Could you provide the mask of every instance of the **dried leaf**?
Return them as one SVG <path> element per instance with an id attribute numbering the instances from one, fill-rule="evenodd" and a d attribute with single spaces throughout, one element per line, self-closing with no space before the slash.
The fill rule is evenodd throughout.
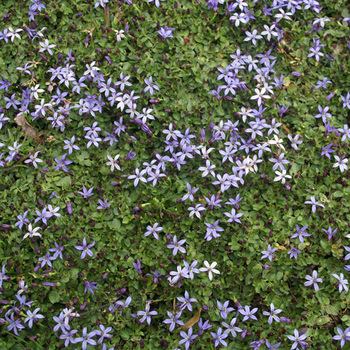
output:
<path id="1" fill-rule="evenodd" d="M 22 130 L 22 131 L 26 136 L 27 137 L 33 137 L 34 139 L 38 139 L 38 134 L 37 130 L 28 123 L 23 114 L 14 118 L 14 122 L 15 121 L 17 125 L 21 126 Z"/>
<path id="2" fill-rule="evenodd" d="M 183 326 L 180 328 L 186 331 L 191 327 L 192 327 L 199 321 L 202 308 L 200 308 L 197 312 L 190 320 L 186 322 L 184 326 Z"/>
<path id="3" fill-rule="evenodd" d="M 278 244 L 277 242 L 276 245 L 279 251 L 280 250 L 287 250 L 287 248 L 283 246 Z"/>
<path id="4" fill-rule="evenodd" d="M 282 125 L 283 129 L 289 134 L 292 134 L 287 127 L 283 124 Z"/>
<path id="5" fill-rule="evenodd" d="M 193 34 L 189 35 L 190 36 L 184 38 L 184 42 L 185 46 L 188 45 L 189 45 L 189 44 L 191 39 L 194 37 L 194 34 Z M 190 44 L 192 47 L 193 45 L 194 44 Z"/>

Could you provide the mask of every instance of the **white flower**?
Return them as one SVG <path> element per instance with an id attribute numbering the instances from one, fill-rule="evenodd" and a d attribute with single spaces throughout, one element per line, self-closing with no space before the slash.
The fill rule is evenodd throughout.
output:
<path id="1" fill-rule="evenodd" d="M 35 99 L 39 99 L 38 93 L 41 93 L 45 91 L 42 89 L 40 89 L 40 85 L 38 83 L 36 86 L 31 88 L 32 91 L 31 94 L 32 99 L 34 95 Z"/>
<path id="2" fill-rule="evenodd" d="M 175 284 L 179 279 L 183 277 L 184 278 L 189 278 L 189 276 L 188 271 L 186 267 L 181 268 L 181 266 L 177 266 L 177 271 L 171 271 L 170 274 L 171 276 L 175 276 L 173 277 L 169 277 L 168 280 L 171 284 Z"/>
<path id="3" fill-rule="evenodd" d="M 313 23 L 313 25 L 318 24 L 318 22 L 323 29 L 324 27 L 326 22 L 330 22 L 331 20 L 327 18 L 316 18 Z"/>
<path id="4" fill-rule="evenodd" d="M 17 34 L 23 30 L 21 29 L 17 29 L 14 31 L 12 27 L 9 27 L 8 30 L 7 36 L 10 37 L 11 37 L 11 42 L 13 42 L 15 37 L 19 38 L 21 41 L 21 38 L 19 34 Z"/>
<path id="5" fill-rule="evenodd" d="M 260 106 L 262 102 L 262 98 L 267 99 L 272 98 L 268 95 L 264 95 L 266 91 L 266 88 L 262 88 L 260 92 L 258 88 L 256 88 L 255 91 L 257 95 L 252 96 L 251 98 L 252 100 L 256 100 L 257 98 L 258 102 L 258 106 Z"/>
<path id="6" fill-rule="evenodd" d="M 55 217 L 59 217 L 62 215 L 57 212 L 60 210 L 60 207 L 57 207 L 53 208 L 53 207 L 50 203 L 47 208 L 47 211 L 50 216 L 50 217 L 55 216 Z"/>
<path id="7" fill-rule="evenodd" d="M 273 25 L 270 27 L 269 27 L 266 25 L 264 25 L 265 31 L 261 32 L 261 35 L 267 35 L 267 40 L 269 41 L 271 40 L 271 36 L 278 36 L 278 33 L 275 31 L 272 30 L 275 28 L 275 25 Z"/>
<path id="8" fill-rule="evenodd" d="M 291 12 L 284 12 L 284 10 L 280 8 L 279 10 L 280 12 L 281 13 L 276 15 L 273 17 L 277 18 L 277 22 L 278 22 L 283 18 L 288 20 L 292 20 L 292 18 L 288 16 L 293 15 Z"/>
<path id="9" fill-rule="evenodd" d="M 206 209 L 201 205 L 203 204 L 197 204 L 196 207 L 192 207 L 192 206 L 187 209 L 192 211 L 190 212 L 189 217 L 193 217 L 194 213 L 200 220 L 201 216 L 201 211 L 203 211 Z"/>
<path id="10" fill-rule="evenodd" d="M 347 165 L 345 163 L 349 162 L 347 158 L 341 159 L 339 158 L 341 157 L 335 156 L 334 157 L 337 161 L 333 166 L 333 168 L 339 167 L 341 172 L 343 172 L 347 169 L 348 169 Z"/>
<path id="11" fill-rule="evenodd" d="M 204 261 L 204 264 L 206 267 L 198 269 L 202 272 L 206 272 L 208 271 L 209 278 L 211 281 L 213 277 L 212 273 L 219 274 L 221 273 L 216 269 L 214 269 L 217 264 L 217 262 L 214 262 L 211 264 L 210 265 L 208 261 Z"/>
<path id="12" fill-rule="evenodd" d="M 278 138 L 278 136 L 276 135 L 274 135 L 274 139 L 276 140 L 270 140 L 267 142 L 271 145 L 275 145 L 279 148 L 283 148 L 281 149 L 285 150 L 284 146 L 282 144 L 283 140 Z"/>
<path id="13" fill-rule="evenodd" d="M 98 68 L 93 66 L 97 63 L 94 60 L 90 65 L 86 64 L 87 71 L 84 72 L 84 75 L 86 75 L 90 74 L 92 78 L 93 77 L 95 76 L 94 74 L 98 72 L 95 72 L 101 69 Z"/>
<path id="14" fill-rule="evenodd" d="M 121 170 L 120 166 L 118 165 L 117 161 L 120 156 L 121 155 L 116 155 L 114 158 L 114 160 L 111 156 L 107 155 L 107 156 L 110 161 L 106 163 L 107 166 L 111 166 L 111 170 L 113 173 L 115 167 L 117 170 Z"/>
<path id="15" fill-rule="evenodd" d="M 33 229 L 32 230 L 32 225 L 30 224 L 29 223 L 28 228 L 29 232 L 28 232 L 24 235 L 23 240 L 27 237 L 34 238 L 32 237 L 37 236 L 41 238 L 42 237 L 40 233 L 37 233 L 38 230 L 42 228 L 38 227 L 37 227 Z"/>
<path id="16" fill-rule="evenodd" d="M 39 151 L 34 154 L 35 155 L 30 155 L 29 159 L 26 160 L 25 163 L 33 163 L 33 166 L 36 168 L 38 168 L 37 163 L 41 163 L 44 161 L 42 160 L 38 158 L 37 158 Z"/>
<path id="17" fill-rule="evenodd" d="M 38 51 L 41 52 L 48 51 L 50 55 L 53 55 L 53 51 L 52 53 L 51 48 L 53 48 L 57 46 L 53 44 L 51 44 L 49 43 L 48 39 L 45 39 L 45 42 L 39 42 L 40 46 L 42 46 L 42 48 Z"/>
<path id="18" fill-rule="evenodd" d="M 213 148 L 209 148 L 207 151 L 206 146 L 205 146 L 201 148 L 201 151 L 203 155 L 202 156 L 203 159 L 209 159 L 209 153 L 213 150 L 215 149 Z"/>
<path id="19" fill-rule="evenodd" d="M 119 30 L 114 30 L 115 32 L 117 41 L 121 41 L 123 37 L 124 39 L 125 37 L 124 33 L 123 35 L 124 31 L 125 30 L 121 30 L 117 31 Z"/>
<path id="20" fill-rule="evenodd" d="M 282 170 L 282 172 L 277 171 L 275 172 L 278 176 L 273 180 L 276 181 L 281 181 L 282 184 L 284 184 L 286 179 L 291 178 L 293 178 L 289 175 L 286 175 L 286 170 Z"/>

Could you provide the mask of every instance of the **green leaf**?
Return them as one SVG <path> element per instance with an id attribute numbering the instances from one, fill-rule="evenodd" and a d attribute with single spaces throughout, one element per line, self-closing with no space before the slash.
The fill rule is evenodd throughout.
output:
<path id="1" fill-rule="evenodd" d="M 58 292 L 56 291 L 51 291 L 49 295 L 49 299 L 52 304 L 56 303 L 60 300 L 60 296 Z"/>
<path id="2" fill-rule="evenodd" d="M 128 340 L 130 337 L 129 332 L 126 330 L 121 330 L 123 331 L 119 331 L 121 332 L 119 333 L 122 339 L 124 340 Z"/>
<path id="3" fill-rule="evenodd" d="M 339 191 L 337 191 L 333 193 L 333 196 L 336 198 L 343 197 L 344 193 L 343 195 L 343 192 Z"/>
<path id="4" fill-rule="evenodd" d="M 120 220 L 118 219 L 114 219 L 114 220 L 108 223 L 109 227 L 112 229 L 114 229 L 119 230 L 121 226 Z"/>
<path id="5" fill-rule="evenodd" d="M 318 326 L 324 325 L 328 323 L 331 320 L 330 317 L 326 316 L 321 316 L 323 317 L 318 318 L 317 323 Z"/>
<path id="6" fill-rule="evenodd" d="M 62 178 L 56 182 L 55 183 L 57 186 L 65 188 L 66 187 L 70 186 L 72 182 L 71 178 L 70 176 L 66 176 Z"/>

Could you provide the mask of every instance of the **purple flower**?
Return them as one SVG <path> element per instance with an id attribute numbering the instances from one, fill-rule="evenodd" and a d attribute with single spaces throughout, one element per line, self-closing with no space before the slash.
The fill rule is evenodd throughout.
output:
<path id="1" fill-rule="evenodd" d="M 189 294 L 186 290 L 185 292 L 185 297 L 176 297 L 178 298 L 176 299 L 182 303 L 184 303 L 179 307 L 181 311 L 186 308 L 190 311 L 192 311 L 192 307 L 191 303 L 196 302 L 197 302 L 197 300 L 189 297 Z"/>
<path id="2" fill-rule="evenodd" d="M 67 154 L 64 154 L 61 159 L 61 161 L 59 158 L 55 158 L 55 160 L 58 164 L 56 165 L 55 170 L 57 170 L 61 168 L 66 172 L 69 172 L 67 165 L 68 165 L 74 162 L 67 160 L 66 159 Z"/>
<path id="3" fill-rule="evenodd" d="M 90 282 L 86 280 L 84 280 L 85 288 L 84 293 L 86 293 L 88 289 L 94 296 L 94 292 L 93 289 L 99 289 L 96 286 L 97 282 Z"/>
<path id="4" fill-rule="evenodd" d="M 275 349 L 279 348 L 279 347 L 281 343 L 276 343 L 278 344 L 273 345 L 267 340 L 266 339 L 266 344 L 265 344 L 268 350 L 269 349 Z"/>
<path id="5" fill-rule="evenodd" d="M 292 344 L 291 350 L 293 350 L 297 348 L 299 346 L 303 347 L 301 348 L 309 347 L 307 343 L 304 340 L 308 337 L 303 333 L 307 333 L 305 332 L 299 332 L 296 328 L 294 331 L 294 336 L 290 335 L 287 335 L 287 338 L 295 343 Z"/>
<path id="6" fill-rule="evenodd" d="M 298 237 L 301 243 L 304 243 L 304 241 L 303 237 L 306 237 L 311 236 L 311 235 L 305 232 L 304 232 L 308 227 L 308 225 L 306 225 L 300 229 L 298 225 L 297 226 L 297 231 L 293 236 L 292 234 L 291 238 L 296 238 Z"/>
<path id="7" fill-rule="evenodd" d="M 63 260 L 62 252 L 64 248 L 64 246 L 60 246 L 55 242 L 54 241 L 55 247 L 56 248 L 51 248 L 48 250 L 54 253 L 53 258 L 56 259 L 57 259 L 58 256 L 59 258 Z"/>
<path id="8" fill-rule="evenodd" d="M 99 209 L 106 209 L 112 204 L 108 203 L 108 199 L 105 199 L 104 201 L 100 199 L 99 198 L 99 203 L 100 205 L 96 208 Z"/>
<path id="9" fill-rule="evenodd" d="M 55 258 L 50 256 L 50 255 L 49 251 L 45 256 L 39 258 L 39 261 L 41 261 L 41 268 L 43 268 L 46 264 L 51 267 L 52 267 L 51 260 L 55 260 Z"/>
<path id="10" fill-rule="evenodd" d="M 344 289 L 347 293 L 349 289 L 348 290 L 348 286 L 347 288 L 348 280 L 346 279 L 344 279 L 344 277 L 343 273 L 340 273 L 339 277 L 337 274 L 333 274 L 331 275 L 339 281 L 337 283 L 339 287 L 339 292 L 340 294 L 343 290 Z"/>
<path id="11" fill-rule="evenodd" d="M 315 269 L 312 274 L 312 276 L 308 275 L 306 277 L 307 282 L 304 283 L 305 286 L 309 286 L 313 285 L 314 288 L 316 292 L 319 290 L 318 283 L 322 283 L 323 281 L 322 279 L 317 277 L 317 272 Z"/>
<path id="12" fill-rule="evenodd" d="M 327 157 L 329 159 L 331 159 L 331 153 L 335 152 L 336 151 L 331 148 L 333 145 L 332 143 L 324 147 L 322 147 L 322 151 L 321 153 L 322 157 L 323 155 Z"/>
<path id="13" fill-rule="evenodd" d="M 18 330 L 21 329 L 25 329 L 25 328 L 21 323 L 22 320 L 20 318 L 14 319 L 14 314 L 12 313 L 10 317 L 10 319 L 6 314 L 5 317 L 6 321 L 10 323 L 9 324 L 7 327 L 8 332 L 9 331 L 13 330 L 14 334 L 18 336 L 19 335 Z"/>
<path id="14" fill-rule="evenodd" d="M 145 275 L 152 276 L 154 277 L 154 284 L 158 284 L 158 279 L 163 275 L 159 273 L 157 269 L 156 271 L 155 271 L 151 274 L 147 274 Z"/>
<path id="15" fill-rule="evenodd" d="M 93 256 L 93 252 L 89 249 L 95 245 L 95 241 L 88 245 L 87 244 L 86 238 L 84 237 L 83 241 L 83 245 L 81 246 L 75 246 L 75 248 L 82 251 L 81 258 L 82 259 L 84 259 L 87 253 L 91 258 Z"/>
<path id="16" fill-rule="evenodd" d="M 319 206 L 323 208 L 324 208 L 324 205 L 323 205 L 319 203 L 315 200 L 315 196 L 311 196 L 310 201 L 305 201 L 304 204 L 311 204 L 312 206 L 312 212 L 315 213 L 317 208 L 317 206 Z"/>
<path id="17" fill-rule="evenodd" d="M 326 229 L 323 229 L 321 230 L 328 234 L 328 240 L 331 241 L 333 237 L 337 232 L 338 228 L 334 229 L 334 232 L 331 227 L 330 225 L 329 227 L 326 231 Z"/>
<path id="18" fill-rule="evenodd" d="M 222 324 L 226 329 L 225 333 L 229 334 L 230 332 L 232 336 L 235 337 L 237 336 L 237 333 L 235 332 L 242 332 L 242 329 L 238 327 L 235 326 L 236 322 L 236 318 L 233 318 L 230 323 L 231 324 L 228 324 L 224 322 L 222 322 Z"/>
<path id="19" fill-rule="evenodd" d="M 179 345 L 185 343 L 185 346 L 186 350 L 188 350 L 190 346 L 193 341 L 198 335 L 192 335 L 193 333 L 193 329 L 191 326 L 188 330 L 188 333 L 181 331 L 180 334 L 183 339 L 179 341 Z"/>
<path id="20" fill-rule="evenodd" d="M 24 216 L 19 215 L 18 214 L 17 219 L 20 220 L 15 223 L 15 226 L 18 226 L 21 231 L 24 224 L 29 224 L 29 220 L 26 218 L 28 211 L 28 210 L 22 215 Z"/>
<path id="21" fill-rule="evenodd" d="M 346 342 L 350 340 L 350 336 L 349 331 L 350 333 L 350 328 L 345 329 L 344 333 L 341 329 L 342 328 L 337 327 L 337 329 L 338 335 L 336 335 L 332 338 L 335 340 L 339 340 L 341 341 L 340 346 L 341 344 L 341 348 L 343 348 Z"/>
<path id="22" fill-rule="evenodd" d="M 37 222 L 41 220 L 45 225 L 47 225 L 47 221 L 46 219 L 51 217 L 51 214 L 47 212 L 47 208 L 44 208 L 41 213 L 39 210 L 36 210 L 36 214 L 38 215 L 38 219 L 37 217 L 34 222 L 36 223 Z"/>
<path id="23" fill-rule="evenodd" d="M 194 195 L 198 190 L 200 188 L 196 188 L 192 189 L 190 184 L 188 182 L 186 186 L 187 188 L 187 192 L 181 199 L 182 202 L 186 201 L 189 197 L 191 201 L 194 201 L 193 193 Z"/>
<path id="24" fill-rule="evenodd" d="M 271 249 L 271 245 L 269 243 L 268 247 L 268 251 L 264 251 L 260 252 L 264 255 L 261 258 L 261 260 L 267 258 L 271 261 L 275 258 L 275 255 L 273 254 L 278 248 Z"/>
<path id="25" fill-rule="evenodd" d="M 256 320 L 257 320 L 256 316 L 253 314 L 256 313 L 258 310 L 258 308 L 253 308 L 255 309 L 250 310 L 250 306 L 245 306 L 244 308 L 240 309 L 239 308 L 239 313 L 240 313 L 244 316 L 243 321 L 246 321 L 251 319 Z"/>
<path id="26" fill-rule="evenodd" d="M 282 310 L 280 309 L 275 310 L 274 304 L 272 302 L 270 305 L 270 312 L 264 311 L 263 310 L 263 315 L 268 316 L 269 316 L 268 321 L 269 325 L 271 325 L 274 319 L 276 322 L 280 322 L 280 318 L 276 315 L 282 312 Z"/>
<path id="27" fill-rule="evenodd" d="M 140 172 L 138 168 L 135 169 L 135 174 L 133 175 L 128 176 L 128 179 L 135 179 L 134 182 L 134 186 L 135 188 L 138 184 L 140 180 L 145 183 L 147 183 L 147 179 L 144 177 L 143 176 L 146 172 L 147 171 L 143 170 Z"/>
<path id="28" fill-rule="evenodd" d="M 148 226 L 147 225 L 147 230 L 145 234 L 143 235 L 146 237 L 151 234 L 158 240 L 159 240 L 159 238 L 158 232 L 159 232 L 163 230 L 163 227 L 158 227 L 159 223 L 156 223 L 152 226 L 154 227 Z"/>
<path id="29" fill-rule="evenodd" d="M 151 75 L 149 79 L 144 79 L 144 81 L 147 86 L 144 90 L 144 92 L 147 92 L 149 90 L 151 95 L 153 95 L 154 91 L 154 89 L 159 91 L 159 87 L 155 84 L 153 83 L 153 79 Z"/>
<path id="30" fill-rule="evenodd" d="M 234 311 L 235 309 L 231 307 L 228 307 L 229 303 L 229 301 L 227 301 L 223 304 L 217 300 L 217 305 L 220 310 L 220 314 L 223 319 L 226 319 L 227 317 L 227 313 L 230 312 Z"/>
<path id="31" fill-rule="evenodd" d="M 139 258 L 136 263 L 133 263 L 134 268 L 136 269 L 139 275 L 142 275 L 141 264 Z"/>
<path id="32" fill-rule="evenodd" d="M 294 247 L 287 253 L 290 254 L 290 259 L 294 258 L 297 259 L 299 253 L 301 253 L 301 251 L 296 248 L 298 247 Z"/>
<path id="33" fill-rule="evenodd" d="M 27 316 L 28 316 L 24 321 L 25 323 L 29 322 L 28 323 L 29 328 L 32 328 L 34 322 L 38 321 L 40 319 L 46 318 L 42 315 L 41 314 L 37 314 L 40 310 L 40 308 L 36 308 L 33 312 L 33 313 L 29 310 L 26 311 Z"/>
<path id="34" fill-rule="evenodd" d="M 2 285 L 3 281 L 8 279 L 9 277 L 5 275 L 5 265 L 3 265 L 2 268 L 2 270 L 0 274 L 0 289 L 2 289 Z"/>
<path id="35" fill-rule="evenodd" d="M 93 195 L 92 190 L 95 188 L 93 187 L 88 190 L 87 189 L 84 184 L 83 186 L 83 192 L 79 191 L 77 193 L 81 194 L 84 198 L 85 199 L 86 199 Z"/>
<path id="36" fill-rule="evenodd" d="M 220 344 L 224 345 L 223 346 L 227 347 L 227 345 L 226 341 L 222 340 L 228 337 L 228 333 L 224 332 L 225 333 L 222 333 L 222 329 L 223 328 L 219 327 L 217 333 L 211 332 L 211 334 L 213 337 L 215 341 L 215 347 L 216 347 Z"/>
<path id="37" fill-rule="evenodd" d="M 265 339 L 261 339 L 263 340 L 255 341 L 251 342 L 250 345 L 251 348 L 255 348 L 252 350 L 256 350 L 258 349 L 265 343 Z"/>
<path id="38" fill-rule="evenodd" d="M 169 28 L 169 27 L 165 25 L 165 26 L 158 31 L 156 32 L 161 36 L 163 41 L 165 41 L 166 38 L 172 38 L 173 36 L 172 32 L 176 29 L 174 28 Z"/>
<path id="39" fill-rule="evenodd" d="M 150 304 L 148 301 L 146 305 L 145 311 L 139 311 L 137 312 L 137 316 L 143 316 L 140 320 L 141 323 L 145 321 L 146 320 L 149 326 L 151 322 L 151 316 L 159 314 L 156 312 L 158 311 L 149 311 L 150 309 Z"/>
<path id="40" fill-rule="evenodd" d="M 203 323 L 203 321 L 201 317 L 198 323 L 199 329 L 198 335 L 202 335 L 204 331 L 211 328 L 212 326 L 213 325 L 209 324 L 209 321 L 208 320 Z M 204 306 L 203 307 L 204 310 L 208 310 L 208 307 Z"/>
<path id="41" fill-rule="evenodd" d="M 182 311 L 180 311 L 176 314 L 175 315 L 172 313 L 168 311 L 167 312 L 169 318 L 163 321 L 163 323 L 168 324 L 170 324 L 169 332 L 170 330 L 170 332 L 174 330 L 175 329 L 175 325 L 177 324 L 181 326 L 184 326 L 184 323 L 180 320 L 179 319 L 181 316 Z"/>
<path id="42" fill-rule="evenodd" d="M 133 153 L 133 152 L 131 149 L 128 154 L 125 158 L 125 161 L 128 161 L 132 159 L 136 156 L 136 153 Z"/>
<path id="43" fill-rule="evenodd" d="M 237 213 L 236 215 L 236 211 L 235 209 L 231 209 L 231 214 L 227 212 L 226 212 L 223 214 L 229 217 L 229 220 L 226 222 L 235 222 L 241 224 L 241 221 L 238 219 L 245 214 L 241 213 Z"/>
<path id="44" fill-rule="evenodd" d="M 172 244 L 167 245 L 167 248 L 172 249 L 173 249 L 173 255 L 176 256 L 179 250 L 181 253 L 186 253 L 186 249 L 181 246 L 186 242 L 186 239 L 183 239 L 179 241 L 178 242 L 176 234 L 173 238 L 173 240 Z"/>
<path id="45" fill-rule="evenodd" d="M 190 266 L 185 260 L 184 263 L 185 267 L 187 270 L 189 276 L 192 281 L 194 277 L 194 273 L 198 274 L 199 272 L 200 274 L 200 270 L 196 268 L 198 261 L 196 260 L 192 262 Z"/>
<path id="46" fill-rule="evenodd" d="M 86 350 L 87 346 L 87 344 L 93 345 L 97 345 L 96 341 L 92 339 L 97 333 L 99 331 L 96 331 L 96 330 L 89 333 L 87 333 L 87 329 L 86 326 L 83 330 L 83 336 L 75 339 L 75 343 L 82 342 L 82 350 Z"/>
<path id="47" fill-rule="evenodd" d="M 74 335 L 79 331 L 75 330 L 71 330 L 70 332 L 68 332 L 65 330 L 63 330 L 63 334 L 60 335 L 60 339 L 65 340 L 65 344 L 64 342 L 65 347 L 68 347 L 70 343 L 72 344 L 76 344 L 76 339 L 74 339 Z"/>

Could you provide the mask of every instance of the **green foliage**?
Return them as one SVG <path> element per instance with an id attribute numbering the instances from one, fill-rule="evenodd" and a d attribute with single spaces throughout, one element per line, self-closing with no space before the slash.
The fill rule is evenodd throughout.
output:
<path id="1" fill-rule="evenodd" d="M 237 314 L 238 328 L 248 327 L 248 336 L 227 337 L 228 349 L 247 349 L 253 341 L 267 339 L 272 345 L 282 341 L 281 349 L 288 349 L 292 344 L 285 336 L 307 327 L 307 341 L 311 348 L 338 349 L 340 344 L 332 341 L 336 327 L 350 328 L 349 306 L 350 296 L 345 292 L 340 293 L 333 274 L 349 276 L 344 267 L 349 230 L 350 172 L 333 168 L 334 155 L 348 154 L 347 140 L 343 141 L 341 133 L 327 133 L 321 119 L 315 119 L 320 107 L 329 106 L 330 122 L 337 130 L 349 122 L 349 108 L 342 108 L 342 99 L 349 91 L 349 50 L 347 46 L 350 26 L 341 18 L 350 16 L 345 1 L 326 2 L 320 16 L 311 10 L 296 11 L 292 21 L 282 20 L 278 28 L 285 30 L 281 41 L 258 40 L 256 46 L 245 40 L 247 31 L 264 31 L 264 24 L 272 25 L 273 18 L 263 15 L 264 2 L 247 1 L 256 18 L 237 28 L 226 15 L 226 6 L 219 5 L 217 13 L 205 6 L 206 1 L 163 1 L 160 9 L 144 0 L 131 5 L 110 0 L 107 11 L 100 7 L 95 9 L 92 1 L 44 1 L 45 8 L 34 17 L 38 25 L 28 21 L 28 1 L 0 1 L 1 13 L 10 15 L 2 18 L 0 29 L 26 27 L 43 29 L 43 38 L 29 39 L 26 31 L 20 32 L 21 40 L 0 41 L 0 75 L 12 83 L 8 91 L 0 89 L 2 113 L 9 118 L 0 130 L 2 161 L 9 155 L 9 146 L 20 143 L 18 157 L 0 166 L 0 261 L 9 278 L 3 281 L 2 299 L 10 302 L 2 307 L 0 317 L 13 307 L 22 280 L 29 288 L 23 293 L 45 317 L 31 328 L 26 324 L 17 337 L 8 327 L 8 322 L 1 326 L 0 349 L 56 348 L 65 343 L 53 329 L 56 324 L 53 319 L 65 308 L 75 308 L 69 324 L 81 337 L 84 327 L 90 332 L 102 325 L 112 328 L 112 339 L 105 339 L 106 347 L 146 349 L 177 348 L 180 339 L 180 326 L 170 333 L 165 321 L 168 311 L 178 312 L 177 297 L 183 297 L 186 290 L 193 299 L 193 312 L 183 310 L 181 320 L 185 323 L 202 307 L 202 321 L 208 320 L 213 327 L 195 339 L 192 349 L 214 348 L 210 332 L 217 332 L 223 321 L 216 303 L 228 300 L 236 310 L 224 321 L 229 323 L 236 314 L 239 304 L 258 308 L 257 321 L 242 322 L 242 315 Z M 281 125 L 279 132 L 285 151 L 270 143 L 272 153 L 264 152 L 257 171 L 251 171 L 243 176 L 245 182 L 225 191 L 214 185 L 212 176 L 203 177 L 198 169 L 207 165 L 199 154 L 182 166 L 180 172 L 170 161 L 166 163 L 165 176 L 154 186 L 141 182 L 136 186 L 128 177 L 155 159 L 155 153 L 165 157 L 165 131 L 171 123 L 183 134 L 190 127 L 193 144 L 215 148 L 209 155 L 216 174 L 232 174 L 232 162 L 223 162 L 220 152 L 229 138 L 212 142 L 209 124 L 239 120 L 238 133 L 246 141 L 251 135 L 246 130 L 249 126 L 238 113 L 242 107 L 258 108 L 252 99 L 256 86 L 255 71 L 241 70 L 237 77 L 248 86 L 228 98 L 217 99 L 209 92 L 226 83 L 217 80 L 219 68 L 225 69 L 234 60 L 230 57 L 239 49 L 254 57 L 269 51 L 276 57 L 275 76 L 283 75 L 284 88 L 273 87 L 272 98 L 264 101 L 264 117 L 269 125 L 274 117 Z M 48 69 L 64 65 L 70 48 L 75 58 L 74 71 L 78 81 L 93 61 L 107 80 L 117 83 L 120 73 L 131 76 L 128 91 L 135 91 L 139 113 L 145 108 L 153 108 L 152 115 L 156 118 L 147 122 L 152 133 L 145 133 L 125 110 L 112 106 L 96 84 L 88 80 L 80 95 L 56 80 L 51 93 L 48 89 L 51 76 Z M 52 111 L 48 110 L 45 118 L 36 118 L 25 112 L 26 121 L 39 132 L 37 138 L 28 138 L 25 130 L 14 122 L 19 110 L 4 107 L 13 93 L 20 102 L 23 89 L 37 85 L 44 90 L 30 107 L 32 113 L 43 98 L 47 104 L 58 88 L 69 93 L 65 98 L 65 108 L 79 103 L 86 93 L 100 95 L 105 103 L 102 113 L 79 113 L 79 107 L 68 111 L 63 132 L 51 124 Z M 170 272 L 196 260 L 199 268 L 216 261 L 219 272 L 210 281 L 207 273 L 195 274 L 194 279 L 184 279 L 179 283 L 169 283 Z M 112 131 L 123 116 L 126 128 L 112 145 L 107 141 L 88 147 L 84 129 L 98 123 L 102 140 Z M 277 158 L 283 152 L 290 163 L 286 165 L 289 187 L 276 180 L 270 158 Z M 268 324 L 264 311 L 268 311 L 271 303 L 284 311 L 280 315 L 293 321 Z M 244 213 L 240 222 L 229 223 L 225 214 L 235 207 L 224 203 L 238 195 L 243 198 L 236 208 L 237 213 Z M 63 247 L 63 259 L 58 258 L 42 268 L 40 260 L 56 243 Z M 26 224 L 21 231 L 15 224 L 26 211 L 28 220 L 43 237 L 23 238 L 28 229 Z M 49 203 L 62 216 L 48 218 L 47 225 L 33 222 Z M 205 240 L 206 223 L 213 224 L 217 219 L 224 230 L 217 239 Z M 149 300 L 151 310 L 157 311 L 149 326 L 132 315 L 144 310 Z M 168 247 L 175 234 L 179 240 L 186 238 L 185 251 L 174 256 Z M 314 37 L 324 44 L 319 62 L 309 56 Z M 315 269 L 323 280 L 318 291 L 304 284 Z M 133 302 L 125 309 L 110 313 L 108 307 L 131 296 Z M 194 201 L 179 201 L 187 192 L 187 183 L 199 188 Z M 331 18 L 320 31 L 311 34 L 314 18 Z M 206 209 L 199 218 L 189 216 L 189 207 L 201 203 Z M 164 26 L 174 28 L 173 37 L 162 41 L 157 31 Z M 63 146 L 73 135 L 80 149 L 69 154 Z M 158 239 L 143 234 L 156 223 L 163 227 Z M 308 226 L 304 243 L 292 237 L 297 227 Z M 93 255 L 80 259 L 83 237 L 90 244 Z M 153 96 L 143 91 L 150 76 L 159 88 Z M 54 168 L 65 153 L 72 164 L 67 165 L 69 172 Z M 210 209 L 205 198 L 214 195 L 222 199 L 221 206 Z M 54 55 L 39 50 L 44 39 L 55 45 Z M 25 162 L 36 151 L 44 162 L 35 167 Z M 288 135 L 294 137 L 299 134 L 303 142 L 297 151 L 291 147 Z M 314 213 L 306 203 L 312 195 L 323 206 Z M 274 260 L 261 259 L 269 244 L 276 249 Z M 321 155 L 322 147 L 335 144 L 331 160 Z M 326 89 L 315 89 L 316 83 L 326 77 L 333 82 Z M 32 64 L 33 77 L 19 71 L 28 61 Z M 105 164 L 117 154 L 120 171 Z M 297 259 L 291 259 L 289 252 L 293 246 L 301 250 Z M 86 281 L 97 283 L 94 294 L 86 290 Z M 94 194 L 86 199 L 79 194 L 84 186 Z M 338 229 L 331 241 L 323 229 Z M 117 42 L 115 30 L 124 30 L 125 38 Z M 254 144 L 267 142 L 266 128 L 263 137 L 258 136 Z M 247 156 L 242 149 L 235 154 L 240 162 Z M 112 205 L 106 209 L 96 209 L 106 199 Z M 140 260 L 142 275 L 132 265 Z M 153 273 L 157 270 L 162 275 L 155 284 Z M 207 132 L 204 140 L 199 139 L 202 127 Z M 283 105 L 290 108 L 282 115 L 278 113 Z M 25 306 L 18 318 L 26 319 Z M 128 159 L 129 151 L 137 153 L 134 158 Z M 194 333 L 198 334 L 198 324 L 194 324 Z M 326 98 L 333 91 L 334 98 Z"/>

